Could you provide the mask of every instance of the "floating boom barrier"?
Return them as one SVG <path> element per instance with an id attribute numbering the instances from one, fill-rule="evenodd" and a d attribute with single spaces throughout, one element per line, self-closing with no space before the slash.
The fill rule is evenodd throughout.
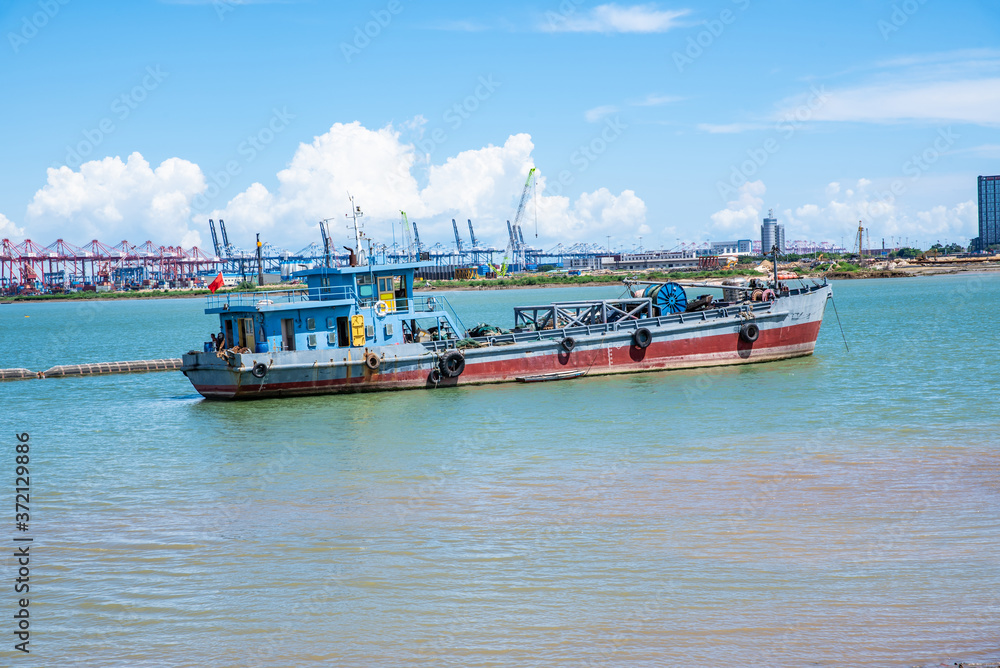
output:
<path id="1" fill-rule="evenodd" d="M 38 373 L 24 368 L 15 368 L 11 369 L 0 369 L 0 380 L 16 380 L 34 378 L 38 378 Z"/>
<path id="2" fill-rule="evenodd" d="M 71 365 L 58 365 L 41 372 L 37 372 L 22 368 L 8 369 L 0 369 L 0 380 L 17 380 L 41 378 L 137 373 L 178 370 L 182 366 L 182 360 L 178 358 L 170 359 L 126 361 L 94 363 Z"/>

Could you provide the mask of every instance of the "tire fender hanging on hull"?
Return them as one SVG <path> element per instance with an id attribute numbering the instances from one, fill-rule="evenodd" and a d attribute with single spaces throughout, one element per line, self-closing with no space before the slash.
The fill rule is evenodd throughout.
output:
<path id="1" fill-rule="evenodd" d="M 463 354 L 456 350 L 452 350 L 443 356 L 439 363 L 440 372 L 446 378 L 456 378 L 462 374 L 465 369 L 465 359 Z"/>

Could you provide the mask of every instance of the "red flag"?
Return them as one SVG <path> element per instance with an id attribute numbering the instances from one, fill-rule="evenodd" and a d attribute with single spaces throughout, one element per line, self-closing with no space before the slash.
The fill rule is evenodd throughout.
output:
<path id="1" fill-rule="evenodd" d="M 224 285 L 224 279 L 221 270 L 219 273 L 212 281 L 208 286 L 211 293 L 215 294 L 214 293 L 216 290 Z"/>

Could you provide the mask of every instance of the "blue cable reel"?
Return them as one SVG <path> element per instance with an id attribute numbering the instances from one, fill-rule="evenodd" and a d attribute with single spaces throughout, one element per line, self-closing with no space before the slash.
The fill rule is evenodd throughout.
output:
<path id="1" fill-rule="evenodd" d="M 666 313 L 680 313 L 686 310 L 687 303 L 686 292 L 682 286 L 673 282 L 669 282 L 658 287 L 653 301 L 654 305 L 658 308 L 661 314 Z"/>

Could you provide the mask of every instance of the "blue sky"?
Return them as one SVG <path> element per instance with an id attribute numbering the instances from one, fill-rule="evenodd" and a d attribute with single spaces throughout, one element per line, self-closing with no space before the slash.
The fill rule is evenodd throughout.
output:
<path id="1" fill-rule="evenodd" d="M 472 218 L 481 237 L 501 247 L 529 168 L 540 173 L 526 229 L 544 248 L 581 241 L 668 248 L 680 242 L 759 237 L 760 216 L 771 208 L 787 227 L 786 238 L 841 241 L 864 218 L 874 240 L 965 241 L 976 234 L 975 176 L 1000 173 L 1000 9 L 996 2 L 922 0 L 801 3 L 757 0 L 616 4 L 570 0 L 481 6 L 455 2 L 417 3 L 401 0 L 351 3 L 302 2 L 33 0 L 1 3 L 0 116 L 3 122 L 0 237 L 47 244 L 60 237 L 79 245 L 91 240 L 210 247 L 207 219 L 223 217 L 238 244 L 249 246 L 254 232 L 292 251 L 318 239 L 316 220 L 344 216 L 349 190 L 366 211 L 369 235 L 388 241 L 401 208 L 420 223 L 424 240 L 450 242 L 450 220 Z"/>

